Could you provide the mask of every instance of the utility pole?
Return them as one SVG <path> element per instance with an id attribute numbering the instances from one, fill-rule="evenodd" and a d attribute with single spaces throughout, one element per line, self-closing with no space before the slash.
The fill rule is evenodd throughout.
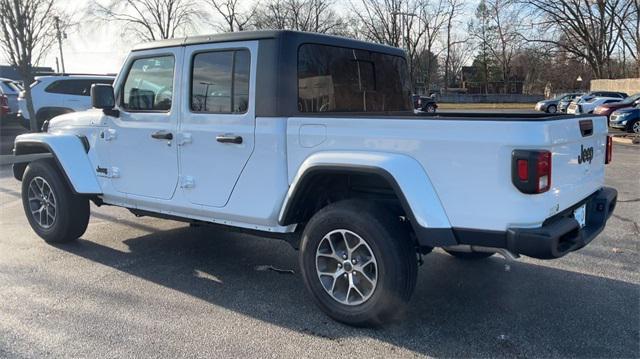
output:
<path id="1" fill-rule="evenodd" d="M 63 75 L 65 72 L 65 68 L 63 56 L 62 45 L 62 37 L 66 38 L 66 33 L 61 32 L 60 27 L 60 20 L 58 16 L 55 16 L 54 18 L 57 37 L 59 48 L 60 55 L 60 59 Z"/>

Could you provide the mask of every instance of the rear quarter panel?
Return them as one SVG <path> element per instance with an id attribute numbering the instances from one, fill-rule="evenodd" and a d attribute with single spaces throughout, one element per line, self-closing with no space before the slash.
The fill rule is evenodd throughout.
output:
<path id="1" fill-rule="evenodd" d="M 288 119 L 287 142 L 289 184 L 308 155 L 321 151 L 372 151 L 404 154 L 416 159 L 423 167 L 432 183 L 453 227 L 493 230 L 504 230 L 510 227 L 538 227 L 548 217 L 576 203 L 602 186 L 604 182 L 604 155 L 607 129 L 605 117 L 594 117 L 594 134 L 590 140 L 594 148 L 593 164 L 587 173 L 582 173 L 583 169 L 576 169 L 578 153 L 582 139 L 578 123 L 584 116 L 554 121 L 532 120 L 528 121 L 439 119 L 383 118 L 327 118 L 296 117 Z M 519 192 L 511 183 L 511 154 L 514 149 L 547 149 L 553 152 L 552 189 L 544 194 L 529 195 Z M 317 129 L 308 135 L 300 130 L 305 126 Z"/>

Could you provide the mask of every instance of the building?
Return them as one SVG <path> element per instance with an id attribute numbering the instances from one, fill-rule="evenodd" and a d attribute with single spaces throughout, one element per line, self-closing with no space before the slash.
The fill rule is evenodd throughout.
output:
<path id="1" fill-rule="evenodd" d="M 15 66 L 5 65 L 0 65 L 0 78 L 8 78 L 17 81 L 23 82 L 23 79 L 19 72 Z M 34 76 L 50 74 L 56 72 L 50 67 L 34 67 Z"/>

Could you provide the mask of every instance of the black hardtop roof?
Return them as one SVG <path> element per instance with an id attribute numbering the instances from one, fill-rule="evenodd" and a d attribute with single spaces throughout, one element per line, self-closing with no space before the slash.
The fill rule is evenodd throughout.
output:
<path id="1" fill-rule="evenodd" d="M 257 40 L 274 39 L 287 41 L 292 40 L 301 43 L 319 43 L 329 45 L 344 47 L 349 47 L 368 50 L 400 56 L 404 56 L 404 51 L 398 48 L 385 45 L 362 41 L 344 37 L 315 33 L 285 30 L 263 30 L 261 31 L 245 31 L 194 36 L 171 39 L 153 41 L 140 44 L 133 47 L 132 51 L 137 51 L 199 44 Z"/>

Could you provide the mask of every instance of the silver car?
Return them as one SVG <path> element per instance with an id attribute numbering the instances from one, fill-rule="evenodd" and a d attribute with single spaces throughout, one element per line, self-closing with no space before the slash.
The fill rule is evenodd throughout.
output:
<path id="1" fill-rule="evenodd" d="M 22 89 L 19 83 L 11 79 L 5 78 L 0 78 L 0 93 L 4 94 L 7 97 L 9 109 L 9 114 L 16 114 L 19 108 L 18 105 L 18 98 L 19 94 Z"/>

